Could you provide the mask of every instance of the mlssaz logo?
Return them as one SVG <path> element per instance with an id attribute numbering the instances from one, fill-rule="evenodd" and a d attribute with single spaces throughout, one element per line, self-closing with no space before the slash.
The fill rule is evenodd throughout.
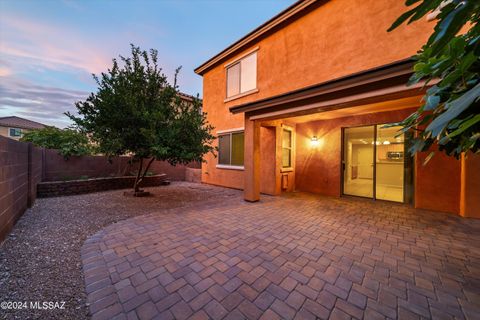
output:
<path id="1" fill-rule="evenodd" d="M 34 301 L 30 302 L 30 309 L 49 310 L 57 309 L 61 309 L 61 310 L 65 309 L 65 303 L 64 301 L 58 302 L 47 302 Z"/>

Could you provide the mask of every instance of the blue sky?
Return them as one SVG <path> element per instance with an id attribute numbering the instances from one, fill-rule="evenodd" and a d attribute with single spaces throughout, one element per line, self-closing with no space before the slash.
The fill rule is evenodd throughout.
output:
<path id="1" fill-rule="evenodd" d="M 69 121 L 62 112 L 75 110 L 74 102 L 85 99 L 88 94 L 96 89 L 91 74 L 105 71 L 110 67 L 112 57 L 129 54 L 129 44 L 133 43 L 144 49 L 154 48 L 158 50 L 160 63 L 167 75 L 171 76 L 175 67 L 182 66 L 179 82 L 182 92 L 195 95 L 202 92 L 202 78 L 194 73 L 193 69 L 238 39 L 294 2 L 293 0 L 129 0 L 85 0 L 81 1 L 67 0 L 22 0 L 1 0 L 0 5 L 0 116 L 16 115 L 47 124 L 64 127 L 69 125 Z"/>

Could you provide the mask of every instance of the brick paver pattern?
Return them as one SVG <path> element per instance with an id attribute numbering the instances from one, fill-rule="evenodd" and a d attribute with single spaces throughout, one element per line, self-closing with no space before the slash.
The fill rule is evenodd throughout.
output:
<path id="1" fill-rule="evenodd" d="M 480 221 L 434 212 L 420 211 L 404 205 L 355 199 L 339 199 L 296 194 L 286 197 L 263 197 L 261 202 L 252 204 L 237 201 L 208 208 L 186 209 L 137 217 L 109 226 L 87 240 L 82 250 L 82 256 L 88 301 L 93 319 L 356 319 L 480 319 Z"/>

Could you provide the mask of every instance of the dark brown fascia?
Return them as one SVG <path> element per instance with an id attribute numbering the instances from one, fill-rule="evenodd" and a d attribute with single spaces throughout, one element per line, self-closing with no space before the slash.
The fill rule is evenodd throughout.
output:
<path id="1" fill-rule="evenodd" d="M 413 59 L 407 59 L 379 67 L 332 80 L 279 95 L 244 104 L 233 106 L 228 109 L 234 114 L 246 112 L 256 114 L 274 110 L 286 109 L 315 102 L 324 101 L 336 98 L 342 95 L 351 95 L 371 91 L 369 90 L 384 88 L 396 85 L 406 84 L 413 71 Z"/>

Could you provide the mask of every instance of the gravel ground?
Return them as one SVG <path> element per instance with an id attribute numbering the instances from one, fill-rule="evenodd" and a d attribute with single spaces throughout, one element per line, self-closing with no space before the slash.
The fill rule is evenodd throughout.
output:
<path id="1" fill-rule="evenodd" d="M 166 210 L 184 207 L 199 206 L 215 206 L 240 201 L 240 191 L 205 185 L 183 182 L 174 182 L 169 186 L 165 186 L 147 189 L 152 193 L 152 197 L 140 198 L 125 197 L 122 190 L 65 197 L 38 199 L 33 207 L 27 211 L 17 223 L 12 232 L 0 248 L 0 301 L 31 302 L 40 301 L 65 302 L 65 310 L 0 310 L 0 318 L 9 319 L 89 319 L 84 288 L 84 282 L 80 258 L 80 250 L 86 238 L 95 233 L 105 226 L 130 217 L 156 212 L 160 215 Z"/>

